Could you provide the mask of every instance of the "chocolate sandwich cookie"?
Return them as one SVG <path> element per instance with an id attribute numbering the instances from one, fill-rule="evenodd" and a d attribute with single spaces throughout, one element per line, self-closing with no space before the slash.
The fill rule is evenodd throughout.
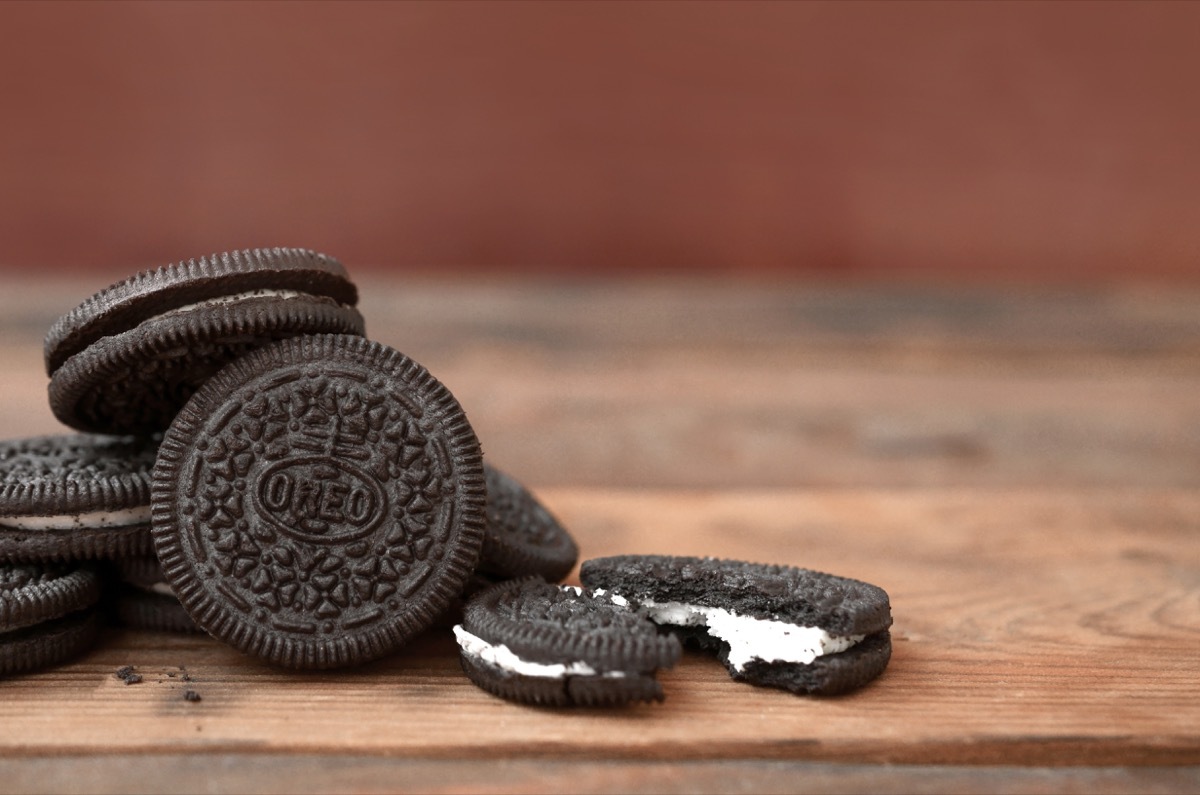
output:
<path id="1" fill-rule="evenodd" d="M 153 536 L 165 578 L 197 625 L 242 651 L 282 666 L 311 669 L 353 665 L 388 655 L 437 619 L 475 571 L 483 538 L 485 487 L 479 443 L 457 400 L 425 368 L 391 348 L 351 335 L 302 336 L 255 350 L 230 364 L 197 391 L 164 435 L 153 477 Z"/>
<path id="2" fill-rule="evenodd" d="M 357 291 L 342 265 L 332 258 L 302 249 L 258 249 L 213 255 L 142 272 L 103 290 L 60 318 L 47 334 L 44 349 L 51 409 L 62 422 L 80 430 L 114 433 L 150 433 L 164 430 L 196 388 L 227 363 L 247 351 L 278 339 L 309 333 L 363 334 L 364 322 L 356 307 Z"/>
<path id="3" fill-rule="evenodd" d="M 830 695 L 860 688 L 882 673 L 889 660 L 891 615 L 888 596 L 882 589 L 864 582 L 795 567 L 706 558 L 655 556 L 619 556 L 584 561 L 580 574 L 583 585 L 626 603 L 658 624 L 676 629 L 683 638 L 716 651 L 734 679 L 800 693 Z"/>
<path id="4" fill-rule="evenodd" d="M 77 434 L 66 434 L 0 441 L 0 560 L 65 560 L 150 554 L 150 477 L 158 444 L 154 439 Z"/>
<path id="5" fill-rule="evenodd" d="M 462 668 L 476 685 L 504 699 L 545 706 L 614 706 L 637 701 L 662 700 L 663 694 L 655 675 L 658 669 L 672 667 L 680 658 L 681 648 L 675 637 L 659 633 L 651 622 L 608 599 L 592 595 L 577 588 L 554 585 L 535 577 L 499 583 L 468 600 L 462 622 L 454 631 L 460 647 Z"/>
<path id="6" fill-rule="evenodd" d="M 578 558 L 578 546 L 567 531 L 530 491 L 515 479 L 485 461 L 484 467 L 487 489 L 487 524 L 480 565 L 480 572 L 497 579 L 514 578 L 537 575 L 548 581 L 560 581 L 572 570 Z"/>
<path id="7" fill-rule="evenodd" d="M 89 647 L 96 638 L 99 626 L 95 606 L 101 594 L 100 581 L 92 569 L 85 567 L 74 568 L 58 564 L 0 564 L 0 675 L 31 671 L 58 663 Z"/>

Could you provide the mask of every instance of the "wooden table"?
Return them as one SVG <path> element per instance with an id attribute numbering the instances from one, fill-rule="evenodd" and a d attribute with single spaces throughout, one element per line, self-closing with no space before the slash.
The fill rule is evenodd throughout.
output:
<path id="1" fill-rule="evenodd" d="M 390 280 L 369 273 L 359 276 L 369 333 L 424 362 L 463 402 L 491 460 L 526 481 L 575 533 L 585 557 L 624 552 L 707 554 L 797 564 L 877 582 L 893 597 L 895 651 L 890 667 L 876 683 L 846 698 L 814 699 L 733 683 L 718 663 L 694 653 L 662 676 L 667 701 L 620 710 L 556 711 L 510 705 L 475 688 L 460 672 L 452 639 L 445 632 L 424 637 L 396 657 L 343 673 L 299 674 L 271 669 L 210 639 L 113 630 L 93 652 L 64 667 L 0 681 L 0 790 L 69 792 L 421 791 L 552 792 L 662 791 L 1093 792 L 1200 790 L 1200 291 L 1173 288 L 1015 289 L 702 282 L 586 283 Z M 0 302 L 0 432 L 9 437 L 59 430 L 46 405 L 40 341 L 51 321 L 109 279 L 38 279 L 8 275 Z M 145 681 L 127 687 L 113 671 L 134 665 Z"/>

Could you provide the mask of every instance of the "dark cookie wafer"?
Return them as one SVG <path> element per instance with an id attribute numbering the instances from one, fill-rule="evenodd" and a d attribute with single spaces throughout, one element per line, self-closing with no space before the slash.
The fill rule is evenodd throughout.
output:
<path id="1" fill-rule="evenodd" d="M 142 271 L 97 293 L 57 320 L 45 338 L 44 351 L 47 375 L 52 375 L 68 359 L 101 338 L 124 332 L 164 312 L 212 299 L 258 290 L 286 290 L 327 297 L 343 305 L 355 306 L 358 292 L 341 263 L 331 257 L 305 249 L 273 248 L 227 252 L 171 264 L 158 269 Z"/>
<path id="2" fill-rule="evenodd" d="M 92 568 L 71 566 L 52 564 L 0 564 L 0 634 L 52 620 L 94 605 L 100 599 L 101 587 L 99 578 Z"/>
<path id="3" fill-rule="evenodd" d="M 574 588 L 562 587 L 534 578 L 502 582 L 476 595 L 466 605 L 462 625 L 454 629 L 461 649 L 462 668 L 477 686 L 505 699 L 546 706 L 613 706 L 636 701 L 662 700 L 662 688 L 655 678 L 656 670 L 673 666 L 680 659 L 680 645 L 673 636 L 660 634 L 651 623 L 623 607 Z"/>
<path id="4" fill-rule="evenodd" d="M 537 575 L 549 581 L 560 581 L 572 570 L 578 558 L 578 547 L 568 532 L 531 492 L 514 478 L 484 461 L 487 489 L 487 525 L 480 565 L 481 572 L 496 578 L 514 578 Z"/>
<path id="5" fill-rule="evenodd" d="M 889 631 L 885 630 L 867 636 L 853 647 L 845 651 L 816 658 L 813 662 L 805 665 L 750 660 L 741 669 L 728 662 L 728 649 L 723 649 L 719 655 L 733 679 L 755 685 L 784 689 L 798 694 L 837 695 L 859 689 L 878 677 L 885 669 L 891 657 L 891 640 Z"/>
<path id="6" fill-rule="evenodd" d="M 110 433 L 150 433 L 164 430 L 195 389 L 223 366 L 248 351 L 279 339 L 310 333 L 363 334 L 363 319 L 354 306 L 358 294 L 339 263 L 322 255 L 295 249 L 270 249 L 225 254 L 142 273 L 102 291 L 59 320 L 45 341 L 51 408 L 58 419 L 77 429 Z"/>
<path id="7" fill-rule="evenodd" d="M 206 631 L 245 652 L 283 666 L 314 669 L 353 665 L 390 654 L 435 620 L 462 589 L 476 566 L 483 537 L 485 489 L 479 445 L 467 418 L 449 391 L 421 366 L 393 349 L 352 336 L 303 336 L 261 348 L 234 362 L 198 390 L 165 434 L 153 475 L 153 534 L 165 578 L 195 621 Z"/>
<path id="8" fill-rule="evenodd" d="M 794 692 L 831 695 L 859 688 L 883 672 L 890 657 L 890 602 L 883 589 L 860 581 L 796 567 L 704 558 L 657 556 L 622 556 L 584 561 L 580 575 L 584 585 L 619 598 L 660 624 L 679 628 L 680 636 L 717 651 L 733 678 L 755 684 L 785 688 Z"/>
<path id="9" fill-rule="evenodd" d="M 75 434 L 65 434 L 0 441 L 0 560 L 66 560 L 150 554 L 152 550 L 149 530 L 150 477 L 158 443 L 152 439 Z"/>
<path id="10" fill-rule="evenodd" d="M 488 577 L 476 571 L 468 579 L 459 595 L 451 599 L 448 605 L 428 629 L 432 632 L 444 631 L 450 629 L 457 624 L 461 623 L 464 609 L 467 602 L 477 594 L 503 580 Z"/>
<path id="11" fill-rule="evenodd" d="M 64 662 L 88 649 L 94 644 L 100 629 L 99 611 L 93 608 L 11 632 L 0 633 L 0 675 L 6 675 L 30 672 Z"/>

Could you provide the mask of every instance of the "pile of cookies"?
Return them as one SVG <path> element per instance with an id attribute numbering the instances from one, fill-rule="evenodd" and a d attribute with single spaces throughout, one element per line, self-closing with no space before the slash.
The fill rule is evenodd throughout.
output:
<path id="1" fill-rule="evenodd" d="M 692 558 L 630 557 L 587 561 L 580 572 L 585 589 L 553 585 L 575 568 L 579 548 L 566 530 L 521 483 L 483 460 L 479 442 L 459 402 L 428 370 L 399 351 L 367 339 L 354 285 L 340 262 L 300 248 L 230 252 L 139 273 L 92 296 L 53 324 L 45 341 L 50 408 L 74 433 L 0 442 L 0 674 L 28 671 L 66 659 L 95 642 L 103 617 L 154 630 L 201 631 L 272 664 L 301 670 L 352 666 L 395 653 L 419 632 L 454 624 L 466 673 L 479 685 L 503 697 L 541 704 L 612 704 L 663 697 L 653 673 L 679 659 L 681 637 L 717 651 L 734 678 L 809 693 L 843 693 L 877 677 L 888 662 L 890 613 L 886 593 L 865 583 L 801 569 Z"/>

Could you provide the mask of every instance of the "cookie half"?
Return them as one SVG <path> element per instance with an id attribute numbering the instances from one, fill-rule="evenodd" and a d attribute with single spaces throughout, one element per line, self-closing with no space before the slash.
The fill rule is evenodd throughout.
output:
<path id="1" fill-rule="evenodd" d="M 514 478 L 484 461 L 484 467 L 487 489 L 487 524 L 479 570 L 488 576 L 500 579 L 539 576 L 548 581 L 561 581 L 573 568 L 578 558 L 578 546 L 569 533 L 529 490 Z"/>
<path id="2" fill-rule="evenodd" d="M 659 633 L 653 624 L 618 604 L 575 588 L 558 586 L 536 578 L 504 581 L 472 597 L 465 606 L 462 624 L 454 628 L 461 652 L 461 663 L 468 676 L 476 685 L 504 699 L 545 706 L 613 706 L 638 701 L 662 700 L 663 692 L 655 677 L 656 670 L 674 666 L 682 650 L 676 638 Z"/>
<path id="3" fill-rule="evenodd" d="M 310 669 L 355 665 L 393 653 L 442 614 L 476 568 L 483 537 L 485 490 L 479 444 L 464 412 L 451 393 L 423 367 L 394 349 L 350 335 L 302 336 L 258 349 L 232 363 L 199 389 L 165 433 L 153 475 L 153 536 L 165 578 L 192 618 L 207 632 L 247 653 L 282 666 Z"/>
<path id="4" fill-rule="evenodd" d="M 158 443 L 150 438 L 100 436 L 88 434 L 66 434 L 0 441 L 0 560 L 19 561 L 70 560 L 150 554 L 150 478 Z"/>
<path id="5" fill-rule="evenodd" d="M 716 651 L 734 679 L 764 686 L 779 687 L 797 693 L 831 695 L 851 691 L 866 684 L 883 672 L 890 658 L 890 603 L 885 591 L 868 583 L 796 567 L 707 558 L 660 556 L 621 556 L 584 561 L 580 571 L 583 584 L 625 603 L 658 624 L 677 630 L 681 637 Z"/>
<path id="6" fill-rule="evenodd" d="M 110 433 L 150 433 L 163 431 L 196 388 L 226 364 L 246 352 L 275 340 L 308 333 L 363 334 L 365 324 L 356 308 L 357 292 L 341 264 L 329 257 L 302 249 L 256 249 L 215 255 L 143 272 L 99 292 L 59 319 L 46 336 L 45 351 L 51 409 L 62 422 L 80 430 Z"/>

